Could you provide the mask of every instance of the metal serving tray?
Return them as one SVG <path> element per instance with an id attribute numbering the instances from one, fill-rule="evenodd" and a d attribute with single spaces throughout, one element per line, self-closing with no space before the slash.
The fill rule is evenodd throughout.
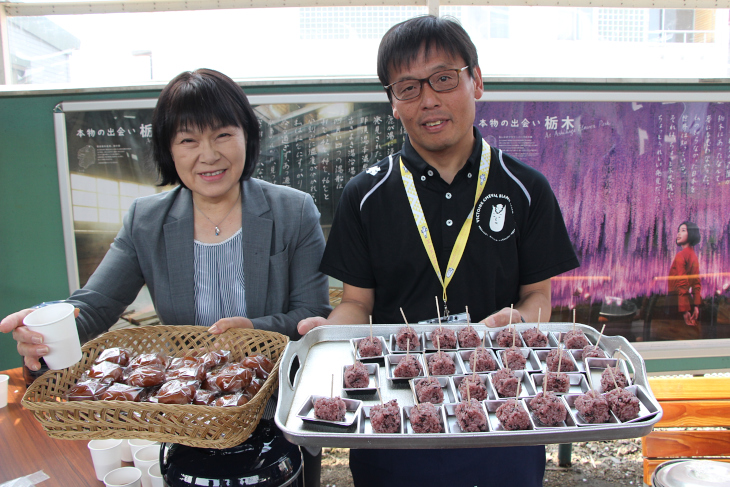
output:
<path id="1" fill-rule="evenodd" d="M 578 424 L 557 428 L 535 428 L 525 431 L 506 431 L 494 422 L 492 404 L 497 402 L 488 400 L 484 403 L 489 414 L 490 427 L 488 432 L 469 434 L 454 432 L 445 420 L 447 433 L 419 435 L 408 432 L 406 423 L 403 433 L 381 435 L 370 433 L 368 428 L 357 425 L 349 429 L 337 429 L 315 423 L 306 423 L 297 415 L 312 395 L 329 396 L 333 373 L 337 384 L 341 383 L 342 366 L 352 364 L 354 357 L 350 340 L 370 335 L 370 325 L 351 325 L 347 326 L 327 326 L 314 329 L 297 342 L 290 342 L 284 352 L 279 373 L 279 390 L 275 422 L 289 441 L 298 445 L 316 447 L 375 448 L 455 448 L 532 445 L 644 437 L 662 417 L 662 410 L 649 388 L 644 362 L 638 353 L 623 336 L 604 336 L 601 340 L 601 348 L 611 355 L 619 346 L 632 377 L 632 385 L 642 386 L 642 404 L 646 406 L 649 414 L 634 422 L 614 423 L 584 427 Z M 379 367 L 380 396 L 384 402 L 396 399 L 404 412 L 414 405 L 414 397 L 408 381 L 399 382 L 386 380 L 387 367 Z M 540 328 L 545 332 L 566 332 L 573 328 L 573 323 L 541 323 Z M 403 325 L 373 325 L 373 334 L 386 337 L 398 331 Z M 590 326 L 577 324 L 594 344 L 600 333 Z M 419 333 L 432 332 L 439 324 L 411 325 Z M 375 394 L 363 398 L 363 408 L 378 404 L 381 399 Z M 516 325 L 519 331 L 536 326 L 535 322 Z M 459 323 L 442 325 L 458 331 L 466 325 Z"/>

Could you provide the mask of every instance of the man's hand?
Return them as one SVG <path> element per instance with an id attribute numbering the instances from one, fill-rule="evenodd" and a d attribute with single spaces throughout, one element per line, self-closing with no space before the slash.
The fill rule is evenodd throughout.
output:
<path id="1" fill-rule="evenodd" d="M 510 322 L 510 312 L 511 314 L 511 324 L 521 323 L 521 313 L 516 309 L 504 308 L 496 313 L 495 313 L 480 321 L 480 322 L 490 328 L 495 328 L 508 326 Z"/>
<path id="2" fill-rule="evenodd" d="M 43 336 L 39 333 L 32 331 L 23 324 L 23 319 L 36 309 L 25 309 L 5 317 L 0 323 L 0 332 L 7 333 L 12 332 L 13 337 L 17 343 L 17 349 L 19 354 L 24 357 L 24 364 L 31 370 L 36 371 L 40 369 L 41 365 L 39 359 L 49 353 L 49 347 L 43 344 Z M 74 316 L 78 317 L 80 311 L 77 307 L 74 311 Z"/>
<path id="3" fill-rule="evenodd" d="M 298 331 L 302 336 L 314 328 L 319 326 L 332 325 L 332 324 L 328 319 L 321 317 L 312 317 L 301 320 L 297 325 Z"/>
<path id="4" fill-rule="evenodd" d="M 242 317 L 232 317 L 219 320 L 210 327 L 208 331 L 213 334 L 220 334 L 231 328 L 246 328 L 253 329 L 254 327 L 252 322 L 250 319 Z"/>

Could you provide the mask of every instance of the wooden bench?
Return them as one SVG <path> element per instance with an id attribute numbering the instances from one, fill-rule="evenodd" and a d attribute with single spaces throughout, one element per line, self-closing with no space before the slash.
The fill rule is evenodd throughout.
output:
<path id="1" fill-rule="evenodd" d="M 696 430 L 687 430 L 683 428 L 730 427 L 730 377 L 688 377 L 686 378 L 649 378 L 649 383 L 653 393 L 663 409 L 663 417 L 655 426 L 655 430 L 642 439 L 644 483 L 651 486 L 651 476 L 658 465 L 668 460 L 686 458 L 700 458 L 730 462 L 730 429 Z M 668 430 L 657 431 L 656 428 L 672 428 Z"/>

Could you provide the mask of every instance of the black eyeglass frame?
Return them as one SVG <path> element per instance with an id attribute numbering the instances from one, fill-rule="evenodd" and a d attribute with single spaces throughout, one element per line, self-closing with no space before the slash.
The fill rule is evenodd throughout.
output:
<path id="1" fill-rule="evenodd" d="M 419 98 L 423 90 L 423 85 L 426 81 L 434 91 L 441 93 L 451 91 L 459 87 L 460 81 L 460 73 L 469 68 L 468 65 L 461 68 L 445 69 L 432 74 L 429 77 L 420 79 L 406 79 L 398 81 L 384 87 L 385 91 L 391 90 L 389 91 L 398 101 L 410 101 Z M 455 70 L 457 73 L 457 83 L 454 87 L 443 90 L 436 89 L 431 81 L 433 77 L 446 72 L 450 72 Z M 403 100 L 396 95 L 392 87 L 399 83 L 406 82 L 413 82 L 418 80 L 419 84 L 419 89 L 418 94 L 410 98 Z"/>

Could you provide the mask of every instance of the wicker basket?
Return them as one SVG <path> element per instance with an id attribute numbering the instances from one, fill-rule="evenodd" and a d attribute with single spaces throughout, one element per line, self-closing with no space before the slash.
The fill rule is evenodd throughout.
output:
<path id="1" fill-rule="evenodd" d="M 82 360 L 70 368 L 45 373 L 28 388 L 22 400 L 23 406 L 32 411 L 51 438 L 81 440 L 117 438 L 122 439 L 142 439 L 183 444 L 189 446 L 221 449 L 236 446 L 248 438 L 260 420 L 267 402 L 277 386 L 279 365 L 288 337 L 277 333 L 247 329 L 231 329 L 220 335 L 211 335 L 205 327 L 189 326 L 151 326 L 107 332 L 82 346 Z M 220 349 L 231 350 L 231 359 L 239 361 L 251 353 L 261 353 L 275 362 L 274 368 L 261 389 L 249 403 L 235 407 L 218 407 L 195 405 L 174 405 L 120 401 L 64 401 L 63 396 L 93 364 L 97 356 L 104 350 L 113 347 L 125 347 L 136 353 L 164 352 L 171 356 L 183 356 L 188 350 Z"/>

